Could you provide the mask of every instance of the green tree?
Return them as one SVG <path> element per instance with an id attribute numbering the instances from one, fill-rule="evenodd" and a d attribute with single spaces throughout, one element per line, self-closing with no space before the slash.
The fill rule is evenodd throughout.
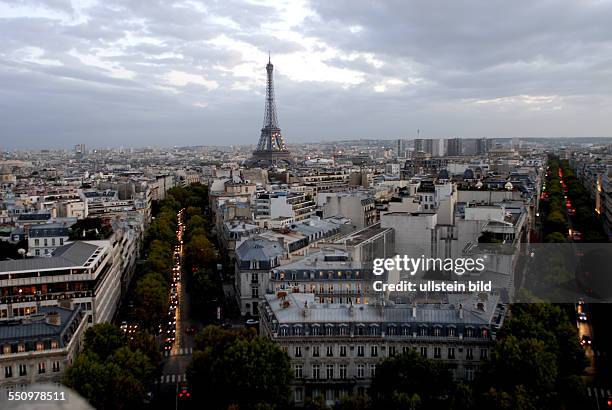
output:
<path id="1" fill-rule="evenodd" d="M 274 343 L 266 338 L 255 336 L 254 332 L 246 331 L 239 332 L 224 330 L 215 326 L 207 326 L 196 339 L 196 349 L 193 356 L 193 360 L 187 371 L 188 379 L 193 386 L 194 398 L 212 409 L 225 409 L 232 405 L 238 405 L 240 409 L 255 409 L 258 405 L 267 404 L 275 408 L 279 408 L 287 404 L 290 396 L 289 387 L 292 375 L 288 356 Z"/>
<path id="2" fill-rule="evenodd" d="M 383 408 L 396 409 L 415 407 L 421 404 L 426 408 L 443 408 L 443 397 L 448 396 L 452 391 L 453 385 L 452 376 L 447 366 L 439 362 L 422 357 L 412 350 L 406 353 L 385 359 L 378 367 L 369 392 L 374 408 Z"/>
<path id="3" fill-rule="evenodd" d="M 96 353 L 98 357 L 104 360 L 110 356 L 115 350 L 125 345 L 127 341 L 125 334 L 121 329 L 116 326 L 109 323 L 100 323 L 86 330 L 84 337 L 84 349 Z"/>
<path id="4" fill-rule="evenodd" d="M 153 381 L 156 374 L 155 367 L 146 354 L 138 348 L 134 350 L 128 347 L 126 338 L 121 329 L 108 323 L 96 325 L 86 331 L 84 342 L 84 350 L 76 359 L 72 366 L 67 369 L 62 379 L 64 384 L 74 389 L 94 407 L 100 410 L 141 408 L 147 388 Z"/>
<path id="5" fill-rule="evenodd" d="M 155 272 L 151 272 L 146 274 L 136 282 L 135 297 L 136 305 L 134 311 L 134 315 L 143 328 L 153 331 L 165 316 L 168 310 L 169 304 L 168 286 L 166 280 L 161 274 Z"/>
<path id="6" fill-rule="evenodd" d="M 563 234 L 559 232 L 553 232 L 549 234 L 544 238 L 544 242 L 549 243 L 563 243 L 567 242 L 567 237 Z"/>

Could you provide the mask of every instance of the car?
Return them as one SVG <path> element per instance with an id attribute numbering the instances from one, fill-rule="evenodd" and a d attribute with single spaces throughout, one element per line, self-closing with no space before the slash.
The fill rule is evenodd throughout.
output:
<path id="1" fill-rule="evenodd" d="M 583 346 L 591 345 L 592 343 L 591 337 L 587 335 L 583 335 L 581 339 L 580 344 Z"/>
<path id="2" fill-rule="evenodd" d="M 585 322 L 588 320 L 587 317 L 587 315 L 583 312 L 579 312 L 577 315 L 577 317 L 578 321 Z"/>
<path id="3" fill-rule="evenodd" d="M 247 321 L 246 319 L 245 325 L 246 327 L 250 327 L 257 326 L 259 323 L 259 321 L 255 319 L 248 319 Z"/>

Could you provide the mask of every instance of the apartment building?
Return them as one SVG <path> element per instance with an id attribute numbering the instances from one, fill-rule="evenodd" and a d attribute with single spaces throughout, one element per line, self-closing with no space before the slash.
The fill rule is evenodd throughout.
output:
<path id="1" fill-rule="evenodd" d="M 274 294 L 267 294 L 260 310 L 260 334 L 278 343 L 289 354 L 294 372 L 293 397 L 297 405 L 301 404 L 309 397 L 323 396 L 329 406 L 344 395 L 365 393 L 375 375 L 377 365 L 387 357 L 413 350 L 425 357 L 447 363 L 456 379 L 469 381 L 473 379 L 482 362 L 488 358 L 496 329 L 503 323 L 505 307 L 498 303 L 498 298 L 492 294 L 486 299 L 447 304 L 395 304 L 389 301 L 366 305 L 342 304 L 321 304 L 316 301 L 316 295 L 311 293 L 278 292 Z"/>
<path id="2" fill-rule="evenodd" d="M 50 255 L 54 251 L 60 246 L 64 245 L 69 240 L 69 229 L 67 225 L 61 224 L 42 224 L 31 226 L 28 233 L 28 250 L 31 255 L 37 257 Z"/>
<path id="3" fill-rule="evenodd" d="M 53 307 L 45 306 L 40 308 L 38 312 L 27 316 L 19 320 L 5 321 L 0 321 L 0 387 L 3 391 L 20 390 L 33 383 L 59 383 L 64 370 L 71 365 L 81 347 L 83 334 L 87 324 L 86 315 L 79 305 L 73 307 L 57 306 Z"/>
<path id="4" fill-rule="evenodd" d="M 76 241 L 59 247 L 48 258 L 32 258 L 16 260 L 0 261 L 0 321 L 20 319 L 38 312 L 40 307 L 56 306 L 66 299 L 82 307 L 89 323 L 97 323 L 111 321 L 118 305 L 121 292 L 122 263 L 120 259 L 119 247 L 110 240 L 101 241 Z"/>

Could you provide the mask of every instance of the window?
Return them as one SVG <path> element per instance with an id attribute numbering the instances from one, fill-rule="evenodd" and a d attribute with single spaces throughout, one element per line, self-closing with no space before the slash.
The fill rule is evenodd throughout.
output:
<path id="1" fill-rule="evenodd" d="M 358 364 L 357 367 L 357 378 L 364 378 L 365 376 L 365 365 L 363 364 Z"/>
<path id="2" fill-rule="evenodd" d="M 420 350 L 421 356 L 426 358 L 427 356 L 427 347 L 421 347 Z"/>
<path id="3" fill-rule="evenodd" d="M 474 377 L 474 369 L 471 367 L 466 367 L 465 370 L 465 377 L 466 381 L 473 381 Z"/>
<path id="4" fill-rule="evenodd" d="M 339 329 L 339 334 L 342 335 L 346 335 L 348 334 L 348 330 L 347 326 L 340 326 Z"/>
<path id="5" fill-rule="evenodd" d="M 60 245 L 63 245 L 64 243 L 64 238 L 62 238 L 64 237 L 60 238 Z"/>
<path id="6" fill-rule="evenodd" d="M 480 352 L 480 359 L 482 360 L 486 360 L 488 357 L 488 350 L 486 349 L 481 349 Z"/>
<path id="7" fill-rule="evenodd" d="M 347 347 L 343 345 L 339 347 L 340 351 L 339 355 L 342 357 L 346 357 L 347 353 Z"/>
<path id="8" fill-rule="evenodd" d="M 6 354 L 10 354 L 11 352 L 11 346 L 9 345 L 4 345 L 3 348 L 3 353 Z"/>
<path id="9" fill-rule="evenodd" d="M 378 346 L 371 346 L 371 357 L 377 357 L 378 355 Z"/>
<path id="10" fill-rule="evenodd" d="M 5 366 L 5 370 L 4 368 L 5 374 L 5 378 L 11 378 L 12 376 L 12 366 Z"/>
<path id="11" fill-rule="evenodd" d="M 357 346 L 357 356 L 360 357 L 364 357 L 364 350 L 365 350 L 363 345 L 359 345 L 361 346 Z"/>
<path id="12" fill-rule="evenodd" d="M 303 366 L 299 364 L 297 366 L 296 364 L 294 368 L 295 372 L 295 378 L 297 379 L 301 379 L 303 376 Z"/>
<path id="13" fill-rule="evenodd" d="M 402 354 L 407 354 L 409 351 L 409 347 L 407 346 L 402 346 Z"/>
<path id="14" fill-rule="evenodd" d="M 255 284 L 259 283 L 258 276 L 258 274 L 256 273 L 252 273 L 251 276 L 251 283 Z"/>
<path id="15" fill-rule="evenodd" d="M 435 327 L 433 330 L 433 336 L 438 337 L 441 335 L 441 331 L 439 327 Z"/>
<path id="16" fill-rule="evenodd" d="M 294 356 L 297 357 L 302 357 L 302 351 L 301 346 L 296 346 L 294 349 Z"/>
<path id="17" fill-rule="evenodd" d="M 370 364 L 370 378 L 374 378 L 376 373 L 376 364 Z"/>
<path id="18" fill-rule="evenodd" d="M 419 328 L 419 336 L 427 336 L 427 329 L 426 327 L 423 327 Z"/>
<path id="19" fill-rule="evenodd" d="M 326 356 L 329 357 L 333 357 L 333 347 L 332 345 L 328 345 L 326 348 Z"/>
<path id="20" fill-rule="evenodd" d="M 38 256 L 40 256 L 40 249 L 36 249 L 35 251 L 35 255 Z"/>
<path id="21" fill-rule="evenodd" d="M 452 327 L 448 328 L 448 336 L 451 337 L 455 337 L 456 333 L 456 329 Z"/>
<path id="22" fill-rule="evenodd" d="M 326 378 L 329 379 L 333 379 L 334 375 L 334 365 L 332 364 L 327 364 L 326 367 Z"/>
<path id="23" fill-rule="evenodd" d="M 59 342 L 56 340 L 52 340 L 51 343 L 51 348 L 54 349 L 55 349 L 59 348 Z"/>
<path id="24" fill-rule="evenodd" d="M 346 379 L 347 377 L 347 365 L 343 364 L 339 365 L 339 375 L 340 379 Z"/>
<path id="25" fill-rule="evenodd" d="M 448 350 L 448 359 L 455 359 L 455 348 L 453 347 L 449 347 Z"/>
<path id="26" fill-rule="evenodd" d="M 258 298 L 259 296 L 259 288 L 257 287 L 253 287 L 252 289 L 251 287 L 252 294 L 252 298 Z"/>
<path id="27" fill-rule="evenodd" d="M 288 328 L 286 327 L 281 327 L 280 332 L 282 337 L 283 336 L 288 336 Z"/>
<path id="28" fill-rule="evenodd" d="M 334 389 L 327 389 L 326 392 L 326 400 L 329 401 L 334 401 L 335 399 L 335 393 Z"/>
<path id="29" fill-rule="evenodd" d="M 389 357 L 395 356 L 396 352 L 396 347 L 394 346 L 389 346 Z"/>
<path id="30" fill-rule="evenodd" d="M 44 344 L 41 342 L 37 342 L 36 345 L 36 350 L 39 351 L 43 350 L 44 348 Z"/>
<path id="31" fill-rule="evenodd" d="M 468 328 L 465 330 L 466 336 L 467 337 L 473 337 L 473 333 L 474 333 L 472 328 Z"/>
<path id="32" fill-rule="evenodd" d="M 56 239 L 54 238 L 52 238 L 52 246 L 55 246 L 56 244 Z"/>
<path id="33" fill-rule="evenodd" d="M 333 326 L 327 326 L 326 329 L 326 335 L 330 336 L 334 334 L 334 330 Z"/>
<path id="34" fill-rule="evenodd" d="M 295 390 L 295 400 L 296 402 L 300 402 L 303 401 L 303 388 L 299 387 L 296 387 Z"/>
<path id="35" fill-rule="evenodd" d="M 471 360 L 473 359 L 473 348 L 467 348 L 466 351 L 466 359 Z"/>
<path id="36" fill-rule="evenodd" d="M 19 344 L 17 348 L 17 351 L 20 352 L 25 352 L 25 345 L 23 344 Z"/>
<path id="37" fill-rule="evenodd" d="M 52 371 L 55 372 L 59 372 L 60 370 L 60 362 L 58 361 L 54 361 L 52 364 Z"/>
<path id="38" fill-rule="evenodd" d="M 19 367 L 19 376 L 26 376 L 27 374 L 27 365 L 25 364 L 20 364 Z"/>
<path id="39" fill-rule="evenodd" d="M 319 348 L 319 346 L 313 346 L 312 355 L 312 357 L 319 357 L 320 353 Z"/>
<path id="40" fill-rule="evenodd" d="M 312 378 L 316 380 L 320 379 L 320 365 L 318 364 L 313 364 L 312 367 Z"/>
<path id="41" fill-rule="evenodd" d="M 38 373 L 41 374 L 42 374 L 46 372 L 46 366 L 45 362 L 39 362 L 38 367 Z"/>
<path id="42" fill-rule="evenodd" d="M 40 242 L 39 239 L 35 239 L 34 242 L 35 246 L 39 246 Z"/>
<path id="43" fill-rule="evenodd" d="M 321 335 L 319 326 L 313 326 L 311 330 L 311 334 L 315 336 Z"/>
<path id="44" fill-rule="evenodd" d="M 441 358 L 441 348 L 439 347 L 434 347 L 434 358 Z"/>
<path id="45" fill-rule="evenodd" d="M 46 237 L 44 240 L 44 245 L 45 247 L 48 246 L 48 240 Z"/>

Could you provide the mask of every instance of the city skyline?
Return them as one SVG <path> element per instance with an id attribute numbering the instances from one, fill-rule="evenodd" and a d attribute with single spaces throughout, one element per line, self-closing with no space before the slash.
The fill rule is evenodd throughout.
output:
<path id="1" fill-rule="evenodd" d="M 522 9 L 501 3 L 477 2 L 440 8 L 416 1 L 388 8 L 354 3 L 295 2 L 279 3 L 226 2 L 216 5 L 188 1 L 169 6 L 162 3 L 143 6 L 136 2 L 48 2 L 26 1 L 18 4 L 0 3 L 0 17 L 4 20 L 0 58 L 3 95 L 0 99 L 3 149 L 66 147 L 81 143 L 91 146 L 179 146 L 256 144 L 261 124 L 265 79 L 264 69 L 270 50 L 275 66 L 279 117 L 288 144 L 329 140 L 414 138 L 419 128 L 423 137 L 609 137 L 606 120 L 612 112 L 609 65 L 612 31 L 607 25 L 612 9 L 610 2 L 565 3 L 561 2 L 531 2 Z"/>

